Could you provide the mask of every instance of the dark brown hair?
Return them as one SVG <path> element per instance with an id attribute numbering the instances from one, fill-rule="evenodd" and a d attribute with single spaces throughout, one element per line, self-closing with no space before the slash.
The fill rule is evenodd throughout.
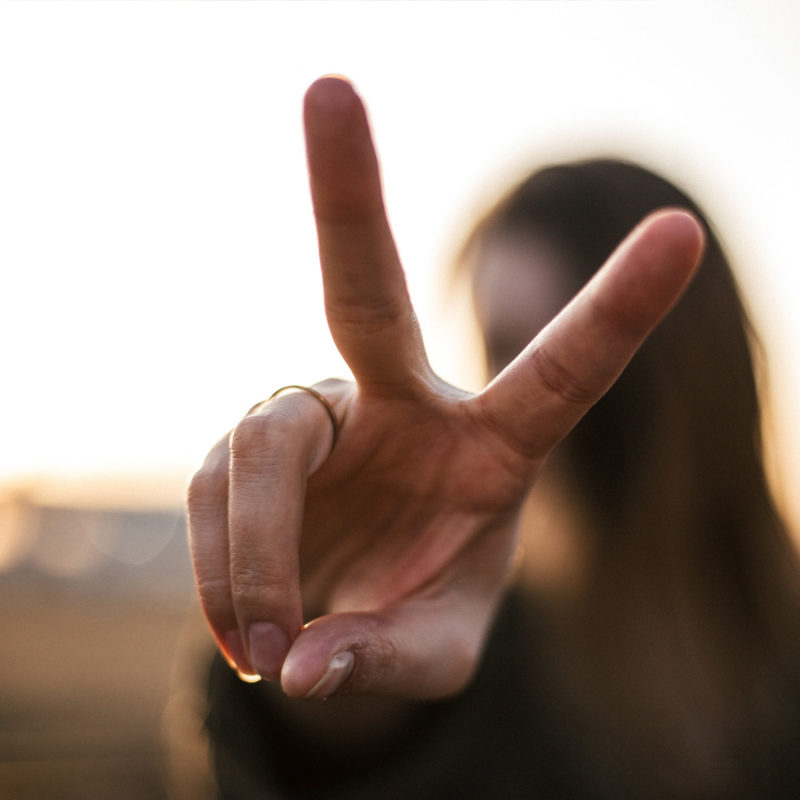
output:
<path id="1" fill-rule="evenodd" d="M 560 446 L 559 461 L 567 465 L 570 486 L 588 509 L 591 521 L 586 542 L 590 567 L 567 625 L 562 618 L 559 657 L 570 660 L 563 689 L 573 712 L 570 724 L 583 727 L 590 748 L 606 769 L 642 773 L 642 785 L 659 781 L 658 796 L 679 796 L 687 785 L 732 797 L 753 795 L 760 767 L 774 764 L 798 715 L 800 664 L 800 575 L 796 555 L 770 496 L 762 463 L 761 422 L 753 354 L 760 352 L 723 249 L 701 210 L 688 196 L 654 173 L 629 163 L 607 159 L 555 166 L 535 172 L 498 204 L 475 229 L 465 246 L 466 261 L 479 271 L 483 247 L 501 237 L 542 239 L 562 253 L 570 274 L 560 276 L 577 292 L 641 218 L 663 206 L 690 208 L 707 226 L 707 246 L 700 271 L 679 303 L 647 341 L 620 379 Z M 488 363 L 501 369 L 490 335 L 485 338 Z"/>

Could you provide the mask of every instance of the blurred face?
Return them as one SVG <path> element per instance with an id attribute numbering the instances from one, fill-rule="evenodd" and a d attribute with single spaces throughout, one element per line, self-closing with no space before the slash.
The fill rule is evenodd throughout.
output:
<path id="1" fill-rule="evenodd" d="M 488 367 L 492 376 L 502 370 L 538 334 L 572 297 L 576 288 L 566 253 L 544 238 L 527 235 L 496 237 L 481 244 L 475 269 L 473 289 L 476 311 L 486 347 Z M 584 510 L 578 496 L 572 489 L 564 463 L 552 455 L 523 508 L 521 527 L 524 554 L 519 563 L 521 579 L 528 585 L 552 591 L 569 591 L 579 583 L 584 566 L 586 550 L 582 536 L 587 526 Z"/>
<path id="2" fill-rule="evenodd" d="M 569 266 L 564 253 L 546 239 L 532 235 L 495 236 L 482 243 L 476 265 L 473 290 L 477 315 L 486 346 L 488 366 L 491 375 L 497 374 L 534 338 L 571 298 L 574 290 L 569 279 Z"/>

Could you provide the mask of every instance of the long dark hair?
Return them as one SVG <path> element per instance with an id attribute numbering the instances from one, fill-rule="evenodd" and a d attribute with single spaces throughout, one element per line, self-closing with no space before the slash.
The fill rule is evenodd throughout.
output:
<path id="1" fill-rule="evenodd" d="M 761 353 L 720 242 L 697 204 L 669 182 L 637 165 L 609 159 L 571 163 L 539 170 L 519 185 L 480 222 L 467 241 L 463 260 L 479 270 L 483 247 L 504 237 L 542 239 L 561 253 L 569 274 L 561 275 L 577 292 L 630 229 L 652 210 L 669 205 L 691 209 L 707 226 L 707 246 L 700 271 L 675 309 L 650 337 L 617 383 L 560 446 L 559 461 L 567 466 L 571 489 L 589 511 L 589 567 L 567 625 L 561 617 L 558 652 L 571 666 L 562 671 L 566 718 L 584 729 L 590 752 L 610 770 L 641 774 L 642 785 L 658 780 L 657 796 L 679 796 L 688 786 L 729 797 L 751 796 L 777 758 L 798 715 L 800 664 L 800 570 L 790 539 L 769 494 L 762 461 L 761 419 L 753 356 Z M 488 361 L 494 369 L 502 368 L 490 334 L 484 335 Z"/>

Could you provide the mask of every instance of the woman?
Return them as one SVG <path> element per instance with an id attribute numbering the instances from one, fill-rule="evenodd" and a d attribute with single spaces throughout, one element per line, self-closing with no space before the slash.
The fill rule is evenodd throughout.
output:
<path id="1" fill-rule="evenodd" d="M 547 461 L 551 451 L 607 389 L 682 292 L 700 260 L 704 237 L 698 214 L 654 209 L 691 203 L 663 181 L 626 165 L 602 163 L 546 172 L 526 183 L 481 224 L 464 251 L 475 281 L 490 365 L 495 373 L 535 335 L 533 342 L 476 397 L 444 384 L 429 368 L 383 210 L 377 166 L 362 105 L 346 81 L 328 78 L 314 84 L 306 98 L 306 131 L 329 325 L 357 383 L 331 381 L 284 392 L 259 405 L 211 453 L 189 488 L 190 533 L 201 603 L 224 656 L 241 673 L 280 682 L 281 687 L 243 684 L 218 664 L 212 674 L 209 724 L 223 796 L 305 797 L 753 796 L 789 787 L 793 762 L 782 749 L 794 734 L 798 693 L 796 562 L 767 495 L 754 440 L 758 414 L 741 311 L 723 256 L 709 231 L 706 263 L 683 299 L 615 389 Z M 521 568 L 515 590 L 507 591 L 521 536 L 538 565 L 536 519 L 570 497 L 558 522 L 570 547 L 550 570 Z M 536 313 L 518 313 L 509 303 L 531 294 Z M 591 275 L 587 285 L 548 325 L 544 325 Z M 289 699 L 332 697 L 325 705 Z M 613 245 L 649 214 L 615 252 Z"/>
<path id="2" fill-rule="evenodd" d="M 552 637 L 546 650 L 572 740 L 608 773 L 614 764 L 629 777 L 640 771 L 643 783 L 656 777 L 669 796 L 768 796 L 766 765 L 785 759 L 786 769 L 796 760 L 798 677 L 799 608 L 797 559 L 770 497 L 762 467 L 759 407 L 751 348 L 757 345 L 721 246 L 706 223 L 706 248 L 701 268 L 680 302 L 646 342 L 616 384 L 568 436 L 550 462 L 528 509 L 528 584 L 545 603 Z M 599 160 L 548 168 L 532 175 L 496 207 L 473 232 L 461 261 L 470 267 L 490 371 L 496 375 L 591 276 L 627 230 L 656 208 L 676 205 L 704 217 L 693 201 L 666 181 L 632 164 Z M 555 534 L 542 529 L 542 507 L 553 494 L 561 505 L 570 498 L 555 533 L 561 554 L 548 571 L 540 566 Z"/>

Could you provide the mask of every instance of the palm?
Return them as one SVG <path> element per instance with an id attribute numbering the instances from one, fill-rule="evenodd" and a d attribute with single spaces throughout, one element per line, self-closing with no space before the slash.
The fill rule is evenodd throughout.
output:
<path id="1" fill-rule="evenodd" d="M 462 577 L 480 550 L 477 539 L 487 539 L 492 532 L 494 557 L 489 565 L 483 558 L 480 571 L 490 574 L 497 585 L 513 548 L 513 519 L 528 486 L 535 464 L 515 453 L 479 420 L 473 401 L 440 396 L 434 401 L 403 402 L 397 410 L 388 402 L 363 400 L 350 409 L 337 454 L 309 483 L 300 555 L 307 615 L 385 607 L 446 579 L 456 564 Z"/>
<path id="2" fill-rule="evenodd" d="M 329 77 L 316 83 L 307 94 L 305 115 L 309 165 L 329 326 L 335 343 L 353 371 L 356 383 L 319 384 L 341 422 L 341 435 L 329 457 L 330 423 L 319 402 L 310 396 L 282 395 L 242 421 L 230 439 L 217 445 L 191 485 L 189 507 L 193 556 L 204 612 L 224 652 L 241 666 L 261 660 L 260 674 L 278 677 L 291 695 L 328 689 L 342 664 L 356 665 L 347 681 L 347 690 L 390 692 L 413 696 L 441 696 L 462 687 L 475 665 L 513 553 L 516 512 L 544 458 L 617 377 L 651 329 L 676 300 L 698 262 L 703 238 L 696 222 L 684 213 L 657 213 L 628 238 L 589 284 L 499 377 L 479 394 L 471 397 L 439 381 L 429 367 L 384 210 L 376 158 L 363 106 L 347 82 Z M 326 615 L 301 631 L 304 607 L 307 617 Z"/>

